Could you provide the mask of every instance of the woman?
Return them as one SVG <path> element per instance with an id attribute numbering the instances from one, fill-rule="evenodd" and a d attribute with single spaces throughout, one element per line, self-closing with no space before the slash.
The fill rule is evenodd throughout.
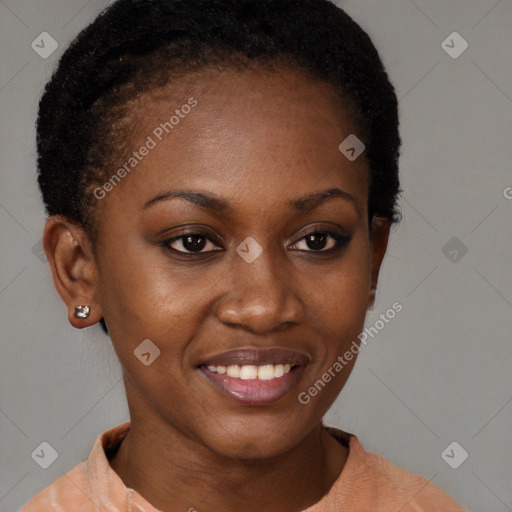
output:
<path id="1" fill-rule="evenodd" d="M 86 460 L 37 495 L 22 511 L 280 511 L 461 511 L 461 507 L 436 486 L 363 449 L 356 436 L 322 426 L 322 417 L 340 393 L 354 365 L 367 309 L 373 304 L 381 263 L 385 254 L 391 225 L 398 221 L 398 121 L 396 97 L 377 52 L 366 34 L 341 10 L 326 0 L 117 0 L 76 38 L 64 55 L 41 100 L 38 124 L 39 182 L 49 217 L 45 227 L 44 246 L 58 291 L 67 307 L 70 324 L 81 329 L 102 321 L 121 363 L 131 421 L 101 434 Z"/>

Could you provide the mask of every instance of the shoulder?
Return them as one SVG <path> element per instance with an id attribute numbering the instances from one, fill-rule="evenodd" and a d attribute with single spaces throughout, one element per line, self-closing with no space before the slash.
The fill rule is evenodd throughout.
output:
<path id="1" fill-rule="evenodd" d="M 464 508 L 458 504 L 447 494 L 430 481 L 393 464 L 380 455 L 366 451 L 358 440 L 356 436 L 329 428 L 328 431 L 338 439 L 342 437 L 344 441 L 348 439 L 350 452 L 347 462 L 340 476 L 329 492 L 335 500 L 344 505 L 356 507 L 357 510 L 385 511 L 400 510 L 404 512 L 464 512 Z"/>
<path id="2" fill-rule="evenodd" d="M 120 443 L 129 430 L 128 422 L 110 429 L 98 437 L 87 459 L 81 462 L 41 491 L 27 504 L 19 512 L 70 512 L 89 512 L 93 509 L 99 509 L 104 505 L 114 502 L 125 503 L 127 490 L 122 481 L 109 465 L 108 458 L 110 454 L 114 453 Z"/>
<path id="3" fill-rule="evenodd" d="M 65 474 L 60 477 L 40 492 L 26 505 L 19 512 L 64 512 L 62 499 L 65 497 L 66 509 L 77 511 L 86 510 L 80 507 L 84 501 L 84 496 L 90 495 L 90 491 L 87 478 L 87 461 L 82 461 Z M 89 511 L 93 504 L 89 501 Z"/>

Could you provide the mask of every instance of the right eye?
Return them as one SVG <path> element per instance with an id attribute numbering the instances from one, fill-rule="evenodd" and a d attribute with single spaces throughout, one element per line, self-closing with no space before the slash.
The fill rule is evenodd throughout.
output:
<path id="1" fill-rule="evenodd" d="M 162 241 L 160 245 L 174 251 L 185 254 L 192 253 L 198 254 L 199 253 L 205 253 L 214 252 L 222 249 L 208 238 L 207 234 L 199 232 L 189 232 L 167 240 Z M 204 248 L 210 246 L 210 249 L 204 251 Z"/>

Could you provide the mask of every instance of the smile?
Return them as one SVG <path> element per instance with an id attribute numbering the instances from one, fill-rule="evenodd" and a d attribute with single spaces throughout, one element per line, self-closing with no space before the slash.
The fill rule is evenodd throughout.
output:
<path id="1" fill-rule="evenodd" d="M 296 386 L 309 361 L 308 357 L 302 353 L 282 348 L 262 349 L 254 349 L 239 349 L 223 353 L 208 359 L 197 368 L 212 386 L 226 396 L 243 405 L 258 406 L 268 405 L 277 402 L 293 390 Z"/>

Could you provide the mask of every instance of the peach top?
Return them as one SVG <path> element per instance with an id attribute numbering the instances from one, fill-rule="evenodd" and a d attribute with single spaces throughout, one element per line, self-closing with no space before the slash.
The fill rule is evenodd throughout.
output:
<path id="1" fill-rule="evenodd" d="M 423 478 L 395 466 L 381 456 L 365 451 L 356 436 L 326 426 L 330 434 L 343 444 L 349 447 L 349 456 L 340 475 L 327 494 L 316 504 L 308 508 L 305 512 L 463 512 L 463 508 L 441 490 Z M 98 437 L 87 460 L 81 462 L 34 497 L 20 512 L 160 512 L 133 489 L 126 487 L 118 475 L 109 465 L 108 458 L 114 454 L 130 427 L 131 423 L 127 422 L 106 431 Z"/>

